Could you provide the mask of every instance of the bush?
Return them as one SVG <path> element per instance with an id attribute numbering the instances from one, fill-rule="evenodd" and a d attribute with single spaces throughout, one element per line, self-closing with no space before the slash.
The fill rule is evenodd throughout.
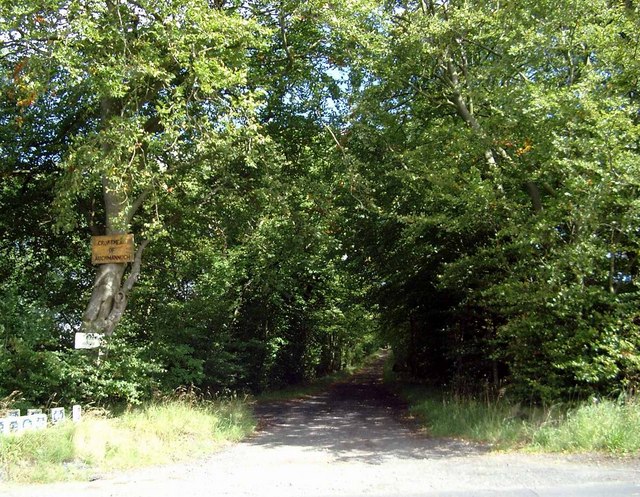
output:
<path id="1" fill-rule="evenodd" d="M 0 286 L 0 397 L 4 397 L 16 391 L 21 391 L 24 402 L 28 404 L 41 404 L 46 402 L 53 392 L 57 392 L 64 383 L 63 374 L 63 361 L 59 353 L 56 339 L 57 334 L 52 313 L 38 302 L 19 296 L 13 288 Z"/>

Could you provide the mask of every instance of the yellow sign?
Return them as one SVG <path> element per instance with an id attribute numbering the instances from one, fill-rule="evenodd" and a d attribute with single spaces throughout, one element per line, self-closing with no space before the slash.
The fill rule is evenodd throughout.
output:
<path id="1" fill-rule="evenodd" d="M 92 264 L 106 264 L 129 263 L 134 261 L 134 234 L 126 234 L 124 235 L 98 236 L 92 237 Z"/>

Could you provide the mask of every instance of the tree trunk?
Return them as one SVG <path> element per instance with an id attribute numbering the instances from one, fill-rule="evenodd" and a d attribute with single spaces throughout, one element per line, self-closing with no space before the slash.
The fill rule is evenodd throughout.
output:
<path id="1" fill-rule="evenodd" d="M 110 335 L 119 320 L 115 321 L 111 316 L 116 308 L 121 307 L 123 303 L 126 303 L 126 299 L 121 293 L 120 288 L 126 265 L 124 264 L 105 264 L 99 266 L 96 276 L 91 297 L 84 314 L 82 327 L 84 331 L 91 333 L 103 333 Z"/>
<path id="2" fill-rule="evenodd" d="M 88 333 L 98 333 L 110 336 L 122 317 L 126 308 L 128 294 L 139 277 L 142 253 L 148 242 L 144 240 L 137 249 L 129 276 L 123 284 L 124 276 L 127 264 L 104 264 L 99 266 L 96 275 L 90 300 L 83 315 L 82 330 Z M 122 191 L 118 183 L 105 175 L 102 180 L 105 211 L 105 223 L 107 235 L 127 234 L 131 221 L 135 213 L 147 196 L 147 191 L 132 203 Z M 117 113 L 118 104 L 111 99 L 104 99 L 101 106 L 101 116 L 103 127 L 108 127 L 111 117 Z M 106 156 L 108 157 L 111 145 L 107 142 L 102 145 Z"/>
<path id="3" fill-rule="evenodd" d="M 130 273 L 126 280 L 122 282 L 127 264 L 105 264 L 100 266 L 97 273 L 91 297 L 84 314 L 82 326 L 83 331 L 90 333 L 98 333 L 110 336 L 121 319 L 127 306 L 128 295 L 138 279 L 140 272 L 142 254 L 149 241 L 144 240 L 137 249 Z"/>

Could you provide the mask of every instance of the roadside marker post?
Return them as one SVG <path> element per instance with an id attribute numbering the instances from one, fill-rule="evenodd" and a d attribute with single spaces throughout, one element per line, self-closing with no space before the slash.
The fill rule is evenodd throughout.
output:
<path id="1" fill-rule="evenodd" d="M 65 417 L 65 409 L 63 408 L 51 408 L 50 411 L 51 423 L 54 425 L 64 421 Z"/>
<path id="2" fill-rule="evenodd" d="M 82 410 L 80 405 L 74 405 L 72 408 L 72 421 L 75 423 L 79 423 L 81 420 L 82 414 Z"/>
<path id="3" fill-rule="evenodd" d="M 28 409 L 25 416 L 17 409 L 0 411 L 0 435 L 18 434 L 26 431 L 46 429 L 50 424 L 55 425 L 63 422 L 66 418 L 64 408 L 53 408 L 49 410 L 49 415 L 45 414 L 42 409 Z M 72 414 L 71 418 L 74 423 L 80 423 L 82 415 L 82 409 L 80 405 L 74 405 L 72 408 Z"/>

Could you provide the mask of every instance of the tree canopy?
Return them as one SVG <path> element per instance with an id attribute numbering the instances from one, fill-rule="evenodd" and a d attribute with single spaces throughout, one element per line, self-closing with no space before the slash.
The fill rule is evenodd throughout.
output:
<path id="1" fill-rule="evenodd" d="M 505 2 L 485 0 L 410 1 L 128 0 L 2 0 L 0 10 L 0 254 L 0 397 L 19 389 L 31 403 L 46 402 L 54 393 L 69 401 L 138 402 L 154 392 L 190 385 L 215 391 L 271 389 L 343 368 L 381 344 L 392 345 L 398 371 L 463 393 L 491 389 L 534 401 L 636 390 L 640 380 L 640 317 L 638 313 L 639 192 L 639 6 L 628 0 Z M 137 247 L 134 263 L 91 265 L 90 236 L 134 233 Z M 100 352 L 73 350 L 73 336 L 78 330 L 106 335 Z"/>

